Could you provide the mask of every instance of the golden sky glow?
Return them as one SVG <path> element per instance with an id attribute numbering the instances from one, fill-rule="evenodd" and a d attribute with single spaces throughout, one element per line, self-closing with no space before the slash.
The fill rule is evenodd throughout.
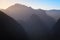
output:
<path id="1" fill-rule="evenodd" d="M 42 9 L 60 9 L 60 0 L 0 0 L 0 9 L 5 9 L 14 4 L 17 3 L 23 4 L 27 6 L 30 6 L 35 9 L 41 8 Z"/>
<path id="2" fill-rule="evenodd" d="M 12 0 L 0 0 L 0 9 L 5 9 L 14 3 Z"/>

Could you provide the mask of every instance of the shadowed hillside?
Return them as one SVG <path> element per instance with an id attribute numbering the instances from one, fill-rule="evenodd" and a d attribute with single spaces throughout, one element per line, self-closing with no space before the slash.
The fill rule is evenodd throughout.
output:
<path id="1" fill-rule="evenodd" d="M 60 40 L 60 19 L 59 19 L 53 28 L 53 33 L 54 31 L 53 35 L 54 39 L 58 40 L 56 39 Z"/>
<path id="2" fill-rule="evenodd" d="M 0 12 L 0 39 L 3 40 L 27 40 L 28 39 L 26 33 L 20 24 L 19 24 L 12 18 L 7 15 L 1 11 Z"/>
<path id="3" fill-rule="evenodd" d="M 60 40 L 60 18 L 53 27 L 51 31 L 49 32 L 49 36 L 48 40 Z"/>

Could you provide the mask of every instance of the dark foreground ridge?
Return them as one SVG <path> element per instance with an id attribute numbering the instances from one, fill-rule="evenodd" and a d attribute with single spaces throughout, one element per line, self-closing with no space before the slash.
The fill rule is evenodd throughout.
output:
<path id="1" fill-rule="evenodd" d="M 60 18 L 53 27 L 50 34 L 50 32 L 49 31 L 49 36 L 48 40 L 60 40 Z"/>
<path id="2" fill-rule="evenodd" d="M 20 24 L 19 24 L 12 18 L 7 15 L 1 11 L 0 12 L 0 40 L 27 40 L 28 39 L 26 33 Z"/>
<path id="3" fill-rule="evenodd" d="M 59 19 L 53 28 L 53 33 L 54 31 L 53 37 L 57 40 L 59 39 L 60 40 L 60 19 Z"/>

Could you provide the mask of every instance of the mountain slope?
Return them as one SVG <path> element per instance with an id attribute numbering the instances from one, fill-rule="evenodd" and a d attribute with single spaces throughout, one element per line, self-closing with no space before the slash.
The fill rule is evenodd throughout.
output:
<path id="1" fill-rule="evenodd" d="M 45 10 L 39 9 L 36 11 L 40 12 L 36 14 L 40 17 L 40 18 L 45 24 L 46 25 L 49 27 L 50 30 L 55 23 L 55 19 L 48 15 L 47 14 Z"/>
<path id="2" fill-rule="evenodd" d="M 27 38 L 26 33 L 20 24 L 19 24 L 12 18 L 7 15 L 1 11 L 0 12 L 0 34 L 1 32 L 0 37 L 1 35 L 0 39 L 3 40 L 3 39 L 6 40 L 4 39 L 9 40 L 26 40 Z"/>

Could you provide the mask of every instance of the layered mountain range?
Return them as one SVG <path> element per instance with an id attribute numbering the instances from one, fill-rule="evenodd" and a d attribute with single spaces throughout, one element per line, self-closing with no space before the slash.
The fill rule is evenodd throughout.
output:
<path id="1" fill-rule="evenodd" d="M 21 5 L 21 4 L 15 4 L 11 6 L 4 10 L 2 10 L 2 11 L 17 21 L 19 24 L 22 25 L 23 28 L 24 28 L 25 31 L 25 30 L 28 36 L 28 35 L 30 40 L 47 40 L 48 39 L 48 34 L 50 32 L 55 24 L 60 17 L 59 14 L 60 15 L 60 13 L 58 11 L 55 10 L 51 10 L 51 11 L 50 10 L 43 10 L 43 9 L 33 9 L 34 8 L 28 7 L 24 5 Z M 52 14 L 54 14 L 52 15 Z M 52 12 L 51 11 L 52 11 Z M 55 15 L 56 14 L 56 15 Z M 14 22 L 13 22 L 14 23 Z"/>

